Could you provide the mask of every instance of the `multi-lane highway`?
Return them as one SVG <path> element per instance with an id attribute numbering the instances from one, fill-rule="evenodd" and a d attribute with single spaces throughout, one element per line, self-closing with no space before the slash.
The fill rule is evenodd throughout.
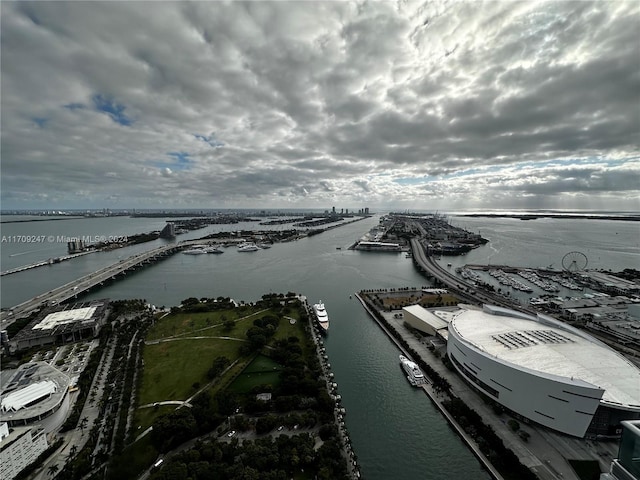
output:
<path id="1" fill-rule="evenodd" d="M 136 269 L 144 265 L 149 264 L 174 253 L 192 242 L 183 242 L 185 243 L 167 245 L 135 255 L 49 291 L 13 307 L 8 311 L 3 311 L 0 315 L 1 330 L 5 328 L 18 318 L 24 317 L 36 309 L 46 305 L 53 305 L 61 303 L 82 293 L 117 276 Z"/>
<path id="2" fill-rule="evenodd" d="M 449 290 L 460 298 L 471 303 L 486 303 L 535 314 L 535 312 L 513 303 L 502 297 L 483 290 L 479 290 L 477 286 L 457 276 L 439 265 L 432 256 L 428 256 L 418 238 L 412 238 L 411 243 L 412 253 L 414 260 L 421 269 L 428 275 L 438 279 L 447 286 Z"/>

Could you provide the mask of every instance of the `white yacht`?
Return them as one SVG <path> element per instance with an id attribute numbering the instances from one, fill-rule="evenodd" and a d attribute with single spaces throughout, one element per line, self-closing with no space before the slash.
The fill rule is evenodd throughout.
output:
<path id="1" fill-rule="evenodd" d="M 214 245 L 215 246 L 211 246 L 207 247 L 204 249 L 205 253 L 210 254 L 220 254 L 225 253 L 220 248 Z"/>
<path id="2" fill-rule="evenodd" d="M 259 247 L 255 245 L 256 244 L 252 242 L 248 242 L 242 244 L 238 246 L 238 251 L 241 252 L 251 252 L 259 250 Z"/>
<path id="3" fill-rule="evenodd" d="M 329 328 L 329 319 L 323 302 L 320 300 L 318 303 L 313 305 L 313 309 L 317 320 L 321 328 L 325 332 L 327 332 Z"/>
<path id="4" fill-rule="evenodd" d="M 419 386 L 426 383 L 426 379 L 424 375 L 416 363 L 415 363 L 402 355 L 399 355 L 399 359 L 402 367 L 407 374 L 407 378 L 412 386 Z"/>
<path id="5" fill-rule="evenodd" d="M 187 249 L 182 252 L 183 254 L 192 255 L 198 255 L 207 253 L 205 250 L 202 246 L 194 246 L 193 248 Z"/>

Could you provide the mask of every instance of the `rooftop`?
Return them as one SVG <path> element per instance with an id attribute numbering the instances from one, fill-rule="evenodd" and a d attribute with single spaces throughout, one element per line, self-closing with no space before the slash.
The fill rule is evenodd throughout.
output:
<path id="1" fill-rule="evenodd" d="M 64 310 L 48 314 L 44 319 L 32 327 L 33 329 L 48 330 L 64 324 L 80 322 L 90 320 L 97 308 L 97 306 L 91 306 L 87 307 L 79 308 L 68 310 Z"/>
<path id="2" fill-rule="evenodd" d="M 2 384 L 0 418 L 0 422 L 9 422 L 10 426 L 14 422 L 30 422 L 34 418 L 47 414 L 57 408 L 65 397 L 69 384 L 69 377 L 45 362 L 32 362 L 21 365 L 18 369 L 13 371 L 9 381 Z"/>
<path id="3" fill-rule="evenodd" d="M 23 388 L 6 395 L 2 400 L 1 405 L 2 411 L 17 411 L 32 403 L 57 391 L 57 386 L 51 379 L 39 382 L 33 383 Z"/>
<path id="4" fill-rule="evenodd" d="M 405 311 L 413 315 L 422 321 L 430 325 L 436 330 L 448 327 L 448 322 L 439 316 L 435 314 L 431 311 L 425 308 L 420 305 L 412 305 L 410 306 L 403 307 L 403 311 Z"/>
<path id="5" fill-rule="evenodd" d="M 601 402 L 624 408 L 640 411 L 640 369 L 620 354 L 582 332 L 563 325 L 552 319 L 542 319 L 509 310 L 486 306 L 483 310 L 462 308 L 450 325 L 467 342 L 488 355 L 523 368 L 569 379 L 583 381 L 606 390 Z"/>

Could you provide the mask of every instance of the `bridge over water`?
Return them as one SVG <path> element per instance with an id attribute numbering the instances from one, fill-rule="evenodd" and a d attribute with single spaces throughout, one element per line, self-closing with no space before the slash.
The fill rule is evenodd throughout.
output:
<path id="1" fill-rule="evenodd" d="M 433 256 L 428 256 L 418 238 L 412 238 L 411 244 L 413 260 L 417 267 L 428 276 L 437 279 L 447 286 L 449 290 L 460 298 L 472 304 L 482 303 L 486 303 L 522 311 L 535 314 L 532 310 L 522 306 L 514 304 L 500 296 L 484 290 L 481 291 L 477 286 L 457 276 L 438 264 Z"/>
<path id="2" fill-rule="evenodd" d="M 19 318 L 26 316 L 36 309 L 48 305 L 58 304 L 75 297 L 95 287 L 120 276 L 171 255 L 185 247 L 197 242 L 190 241 L 177 244 L 166 245 L 135 255 L 87 275 L 30 299 L 13 307 L 8 311 L 0 312 L 0 323 L 2 330 Z"/>

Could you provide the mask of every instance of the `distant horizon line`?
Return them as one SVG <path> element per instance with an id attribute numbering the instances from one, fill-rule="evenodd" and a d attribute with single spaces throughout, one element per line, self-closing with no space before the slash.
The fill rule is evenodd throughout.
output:
<path id="1" fill-rule="evenodd" d="M 107 207 L 97 208 L 22 208 L 0 209 L 0 215 L 14 215 L 34 213 L 45 213 L 49 214 L 64 213 L 123 213 L 142 212 L 165 213 L 234 212 L 314 212 L 318 213 L 333 212 L 333 206 L 328 208 L 276 208 L 235 207 L 223 208 L 188 208 L 182 207 L 160 208 L 111 208 Z M 370 207 L 351 208 L 335 207 L 335 213 L 364 213 L 365 208 L 369 208 L 369 214 L 382 213 L 445 213 L 449 214 L 462 213 L 493 214 L 492 213 L 505 215 L 510 214 L 518 215 L 530 213 L 535 214 L 548 213 L 569 214 L 573 213 L 590 214 L 640 214 L 640 210 L 577 209 L 539 208 L 506 208 L 502 209 L 488 208 L 468 208 L 434 209 L 383 208 L 375 210 Z"/>

